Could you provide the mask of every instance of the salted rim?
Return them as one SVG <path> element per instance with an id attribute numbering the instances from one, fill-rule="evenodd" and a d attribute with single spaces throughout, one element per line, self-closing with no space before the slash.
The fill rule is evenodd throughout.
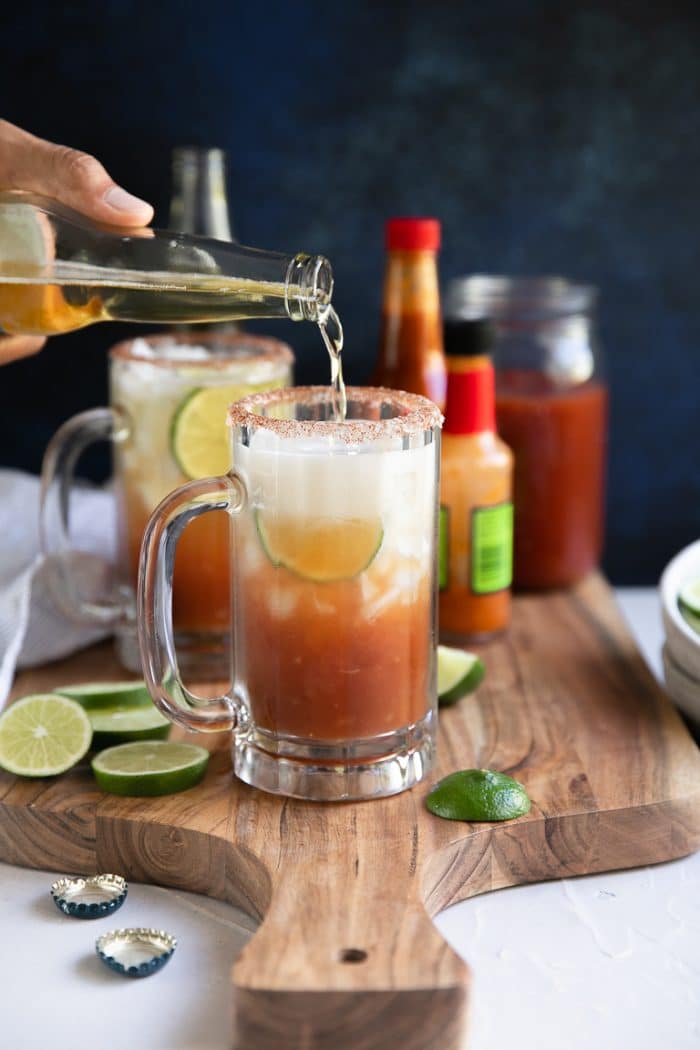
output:
<path id="1" fill-rule="evenodd" d="M 370 420 L 351 420 L 340 423 L 330 420 L 295 420 L 272 418 L 260 414 L 255 410 L 274 403 L 281 404 L 301 401 L 312 405 L 330 402 L 332 394 L 330 386 L 287 387 L 248 395 L 228 407 L 227 424 L 233 426 L 251 425 L 257 429 L 265 429 L 282 438 L 333 436 L 349 444 L 372 441 L 384 437 L 401 436 L 424 432 L 443 425 L 443 417 L 437 405 L 425 397 L 404 391 L 380 387 L 346 387 L 347 401 L 362 401 L 366 406 L 378 405 L 382 402 L 391 402 L 405 412 L 390 419 Z"/>
<path id="2" fill-rule="evenodd" d="M 215 332 L 207 329 L 200 332 L 179 332 L 175 330 L 171 333 L 138 336 L 118 343 L 109 350 L 110 358 L 145 363 L 164 368 L 177 368 L 183 365 L 199 365 L 205 368 L 226 368 L 235 363 L 257 363 L 265 361 L 288 365 L 295 364 L 295 356 L 289 345 L 275 338 L 239 332 Z M 160 345 L 172 345 L 210 348 L 214 351 L 209 358 L 195 357 L 146 357 L 133 350 L 134 345 L 140 342 L 156 348 Z M 239 354 L 241 349 L 250 349 L 255 352 L 245 355 Z"/>

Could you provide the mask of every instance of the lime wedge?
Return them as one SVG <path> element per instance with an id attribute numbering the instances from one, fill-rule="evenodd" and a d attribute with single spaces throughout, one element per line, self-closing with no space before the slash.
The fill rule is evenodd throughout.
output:
<path id="1" fill-rule="evenodd" d="M 192 479 L 223 474 L 230 468 L 229 432 L 226 423 L 228 406 L 254 389 L 266 389 L 267 383 L 257 387 L 233 385 L 197 388 L 189 392 L 177 408 L 171 424 L 170 444 L 173 456 L 185 476 Z"/>
<path id="2" fill-rule="evenodd" d="M 437 685 L 439 706 L 444 707 L 452 705 L 477 688 L 483 679 L 485 674 L 484 664 L 478 656 L 460 649 L 438 646 L 437 655 Z"/>
<path id="3" fill-rule="evenodd" d="M 185 743 L 154 740 L 125 743 L 102 751 L 92 759 L 92 768 L 99 787 L 104 791 L 123 796 L 153 796 L 179 792 L 197 784 L 204 776 L 210 753 L 200 746 Z"/>
<path id="4" fill-rule="evenodd" d="M 56 687 L 53 692 L 77 701 L 88 711 L 101 708 L 147 706 L 152 708 L 152 700 L 143 681 L 131 681 L 127 682 L 115 682 L 83 683 Z"/>
<path id="5" fill-rule="evenodd" d="M 431 790 L 426 799 L 426 807 L 432 813 L 445 819 L 465 821 L 498 821 L 514 819 L 527 813 L 531 807 L 531 802 L 523 785 L 507 775 L 489 770 L 471 769 L 453 773 L 444 778 Z"/>
<path id="6" fill-rule="evenodd" d="M 171 722 L 161 714 L 153 704 L 149 702 L 149 706 L 141 706 L 102 708 L 97 708 L 87 711 L 93 730 L 93 750 L 104 748 L 121 743 L 137 740 L 163 739 L 168 736 L 172 726 Z"/>
<path id="7" fill-rule="evenodd" d="M 378 553 L 383 541 L 383 527 L 380 518 L 327 519 L 295 516 L 267 515 L 260 511 L 256 513 L 256 524 L 259 538 L 267 556 L 274 565 L 283 567 L 306 579 L 318 582 L 331 582 L 355 577 L 368 568 Z"/>
<path id="8" fill-rule="evenodd" d="M 700 615 L 694 613 L 684 605 L 679 603 L 679 608 L 680 614 L 693 631 L 700 634 Z"/>
<path id="9" fill-rule="evenodd" d="M 9 772 L 24 776 L 39 777 L 52 776 L 68 770 L 84 757 L 91 745 L 92 731 L 87 714 L 79 704 L 67 698 L 53 694 L 38 694 L 25 697 L 12 704 L 0 717 L 0 766 Z"/>
<path id="10" fill-rule="evenodd" d="M 687 582 L 681 587 L 678 597 L 679 605 L 699 617 L 700 615 L 700 578 L 696 578 Z"/>

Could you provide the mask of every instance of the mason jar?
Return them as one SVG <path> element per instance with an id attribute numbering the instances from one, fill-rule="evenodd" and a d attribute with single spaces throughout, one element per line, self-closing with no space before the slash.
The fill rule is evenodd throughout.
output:
<path id="1" fill-rule="evenodd" d="M 596 288 L 560 278 L 517 278 L 477 275 L 453 279 L 444 298 L 446 318 L 488 318 L 494 326 L 494 363 L 496 371 L 496 411 L 498 432 L 514 452 L 514 584 L 521 589 L 565 588 L 579 580 L 598 565 L 602 553 L 604 532 L 604 494 L 608 433 L 608 389 L 595 324 Z"/>

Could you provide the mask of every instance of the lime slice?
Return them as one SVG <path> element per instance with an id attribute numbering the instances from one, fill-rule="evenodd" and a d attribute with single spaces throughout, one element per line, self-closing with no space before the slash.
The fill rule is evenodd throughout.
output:
<path id="1" fill-rule="evenodd" d="M 92 731 L 88 717 L 82 707 L 73 700 L 53 694 L 38 694 L 25 697 L 12 704 L 0 717 L 0 766 L 9 772 L 25 776 L 39 777 L 52 776 L 68 770 L 84 757 L 91 745 Z"/>
<path id="2" fill-rule="evenodd" d="M 115 682 L 83 683 L 56 687 L 53 692 L 77 701 L 88 711 L 101 708 L 148 706 L 152 707 L 152 701 L 148 691 L 143 681 L 132 681 L 128 682 Z"/>
<path id="3" fill-rule="evenodd" d="M 266 382 L 257 384 L 217 386 L 196 388 L 188 393 L 177 408 L 171 424 L 170 444 L 172 453 L 179 467 L 188 478 L 193 479 L 223 474 L 230 468 L 230 450 L 228 429 L 226 425 L 228 406 L 247 394 L 271 388 L 279 384 Z"/>
<path id="4" fill-rule="evenodd" d="M 176 410 L 171 427 L 171 451 L 182 472 L 191 479 L 224 474 L 230 467 L 230 454 L 228 430 L 226 426 L 227 411 L 229 404 L 240 399 L 247 391 L 247 387 L 235 386 L 205 387 L 194 389 L 185 397 Z"/>
<path id="5" fill-rule="evenodd" d="M 478 656 L 460 649 L 438 646 L 437 653 L 437 685 L 439 706 L 444 707 L 452 705 L 477 688 L 483 679 L 485 672 L 484 664 Z"/>
<path id="6" fill-rule="evenodd" d="M 92 769 L 98 784 L 102 790 L 122 796 L 154 796 L 182 791 L 198 783 L 203 777 L 210 754 L 203 748 L 192 744 L 157 740 L 127 743 L 106 749 L 92 759 Z"/>
<path id="7" fill-rule="evenodd" d="M 431 790 L 426 799 L 426 807 L 432 813 L 445 819 L 465 821 L 498 821 L 514 819 L 525 814 L 530 810 L 531 802 L 523 785 L 507 775 L 489 770 L 471 769 L 453 773 L 444 778 Z"/>
<path id="8" fill-rule="evenodd" d="M 256 516 L 257 531 L 267 556 L 274 565 L 283 567 L 307 579 L 317 582 L 331 582 L 355 577 L 368 568 L 378 553 L 383 541 L 383 528 L 380 518 L 331 519 L 270 515 L 257 511 Z"/>
<path id="9" fill-rule="evenodd" d="M 687 582 L 681 587 L 678 598 L 680 606 L 699 617 L 700 615 L 700 578 L 696 578 Z"/>
<path id="10" fill-rule="evenodd" d="M 172 723 L 160 713 L 153 704 L 149 702 L 149 706 L 141 706 L 102 708 L 92 709 L 87 713 L 93 729 L 93 750 L 104 748 L 121 743 L 135 740 L 164 739 L 169 735 Z"/>

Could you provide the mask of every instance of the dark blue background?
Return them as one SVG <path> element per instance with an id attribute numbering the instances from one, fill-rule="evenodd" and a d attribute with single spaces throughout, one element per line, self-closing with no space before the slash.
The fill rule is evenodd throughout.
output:
<path id="1" fill-rule="evenodd" d="M 395 213 L 434 214 L 444 221 L 443 278 L 465 272 L 558 273 L 596 283 L 601 287 L 600 330 L 607 353 L 613 403 L 605 567 L 615 583 L 652 583 L 674 550 L 700 535 L 700 488 L 698 242 L 700 234 L 700 20 L 695 3 L 455 2 L 425 4 L 299 0 L 286 3 L 84 1 L 17 5 L 3 17 L 0 87 L 3 115 L 37 134 L 94 152 L 124 186 L 155 203 L 161 223 L 167 212 L 170 148 L 183 142 L 225 146 L 231 153 L 230 189 L 239 239 L 263 247 L 324 252 L 335 264 L 337 305 L 346 325 L 346 373 L 351 381 L 367 380 L 375 351 L 383 263 L 382 224 Z M 38 471 L 43 448 L 59 421 L 106 398 L 106 348 L 123 332 L 116 326 L 103 325 L 55 340 L 38 358 L 9 366 L 0 373 L 0 462 Z M 325 381 L 328 366 L 312 326 L 270 322 L 267 329 L 292 342 L 299 356 L 298 378 Z"/>

